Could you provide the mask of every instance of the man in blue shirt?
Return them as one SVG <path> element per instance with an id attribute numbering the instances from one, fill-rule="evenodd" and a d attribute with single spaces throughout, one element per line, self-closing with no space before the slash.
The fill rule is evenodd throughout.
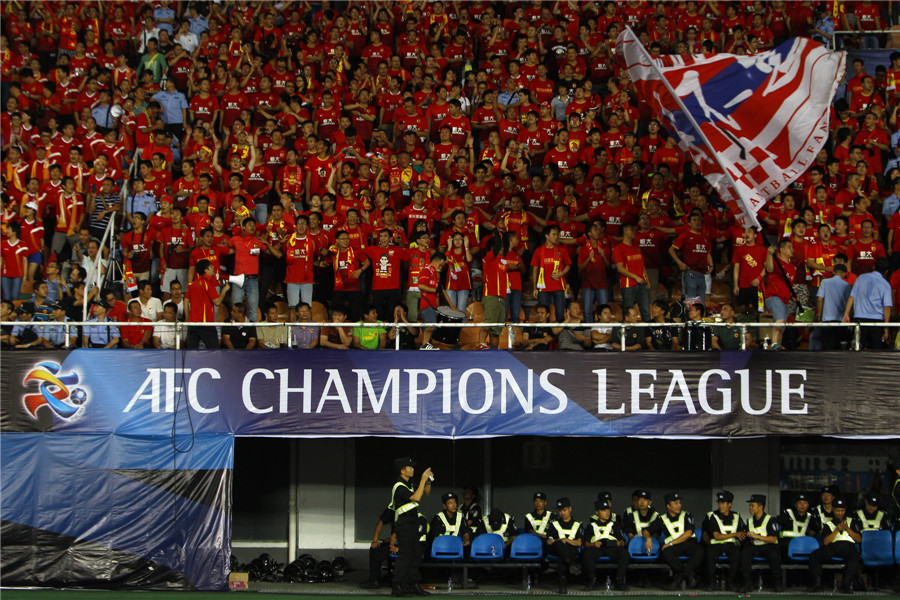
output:
<path id="1" fill-rule="evenodd" d="M 158 211 L 160 199 L 157 199 L 154 194 L 145 191 L 145 185 L 142 178 L 136 177 L 132 183 L 133 194 L 127 199 L 125 207 L 126 216 L 130 224 L 137 212 L 143 213 L 148 221 Z"/>
<path id="2" fill-rule="evenodd" d="M 851 285 L 846 281 L 847 267 L 843 264 L 835 264 L 833 277 L 823 279 L 818 289 L 817 298 L 816 317 L 818 321 L 830 323 L 837 323 L 842 321 L 845 309 L 850 295 Z M 834 350 L 841 349 L 841 343 L 849 341 L 849 333 L 847 329 L 835 327 L 817 328 L 812 331 L 809 350 Z"/>
<path id="3" fill-rule="evenodd" d="M 47 348 L 55 348 L 74 347 L 76 338 L 77 327 L 73 326 L 69 326 L 69 336 L 66 335 L 66 327 L 65 323 L 71 321 L 66 315 L 65 309 L 60 303 L 53 302 L 48 304 L 51 311 L 51 321 L 57 324 L 41 328 L 43 341 L 43 346 Z"/>
<path id="4" fill-rule="evenodd" d="M 883 199 L 882 213 L 886 220 L 890 221 L 892 217 L 900 208 L 900 179 L 897 179 L 893 184 L 893 194 Z"/>
<path id="5" fill-rule="evenodd" d="M 889 260 L 885 257 L 879 257 L 876 262 L 874 271 L 860 275 L 853 286 L 849 300 L 843 314 L 843 322 L 850 323 L 852 312 L 854 321 L 862 323 L 888 323 L 893 304 L 891 287 L 886 278 L 889 267 Z M 889 339 L 889 329 L 876 327 L 862 327 L 860 334 L 861 348 L 875 350 L 885 348 L 885 342 Z"/>
<path id="6" fill-rule="evenodd" d="M 116 125 L 116 121 L 110 113 L 111 106 L 109 90 L 102 89 L 98 92 L 99 98 L 97 104 L 92 108 L 91 112 L 92 116 L 96 122 L 98 128 L 103 128 L 108 129 Z"/>
<path id="7" fill-rule="evenodd" d="M 153 95 L 153 97 L 162 107 L 161 114 L 166 130 L 179 139 L 183 139 L 184 131 L 184 126 L 187 116 L 187 111 L 189 105 L 184 94 L 176 89 L 175 80 L 171 77 L 166 80 L 165 89 Z"/>

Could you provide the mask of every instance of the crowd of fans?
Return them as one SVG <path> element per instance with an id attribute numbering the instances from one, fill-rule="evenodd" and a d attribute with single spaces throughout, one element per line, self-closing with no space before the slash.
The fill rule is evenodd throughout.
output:
<path id="1" fill-rule="evenodd" d="M 474 313 L 488 323 L 585 323 L 584 328 L 524 328 L 513 344 L 524 348 L 620 349 L 624 337 L 601 322 L 659 322 L 659 328 L 625 328 L 626 349 L 727 348 L 741 343 L 736 321 L 792 321 L 797 307 L 812 307 L 821 321 L 890 321 L 900 283 L 900 51 L 890 54 L 890 66 L 853 61 L 832 107 L 830 139 L 805 174 L 767 204 L 759 215 L 765 231 L 741 228 L 635 89 L 614 51 L 619 32 L 630 25 L 653 55 L 756 54 L 799 35 L 834 46 L 899 47 L 889 2 L 441 2 L 201 2 L 109 0 L 105 2 L 12 2 L 2 5 L 2 319 L 4 346 L 173 347 L 176 321 L 233 321 L 227 326 L 189 328 L 187 347 L 296 347 L 385 348 L 399 335 L 403 347 L 444 348 L 430 324 Z M 28 326 L 31 320 L 81 320 L 86 306 L 92 320 L 132 322 L 117 329 L 92 325 L 76 331 Z M 799 334 L 814 348 L 840 348 L 847 333 L 828 329 Z M 256 321 L 348 322 L 348 328 L 254 327 Z M 887 347 L 895 336 L 888 328 L 865 328 L 864 347 Z M 672 322 L 702 320 L 717 313 L 724 329 L 693 331 Z M 794 347 L 801 341 L 774 328 L 767 348 Z M 475 347 L 498 347 L 502 330 L 483 330 Z M 360 321 L 402 323 L 402 327 L 352 327 Z M 834 39 L 836 29 L 858 32 Z"/>

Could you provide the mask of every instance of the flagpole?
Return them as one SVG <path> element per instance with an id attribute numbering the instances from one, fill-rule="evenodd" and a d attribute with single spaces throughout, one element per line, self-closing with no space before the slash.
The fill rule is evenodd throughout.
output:
<path id="1" fill-rule="evenodd" d="M 761 230 L 761 226 L 754 212 L 748 210 L 751 204 L 747 198 L 743 197 L 737 183 L 729 171 L 722 162 L 691 113 L 683 103 L 675 90 L 664 76 L 657 66 L 655 60 L 649 53 L 629 26 L 625 30 L 633 38 L 632 43 L 636 44 L 645 59 L 656 73 L 684 114 L 697 134 L 710 150 L 710 153 L 722 171 L 733 184 L 734 189 L 742 203 L 743 211 L 757 228 Z"/>

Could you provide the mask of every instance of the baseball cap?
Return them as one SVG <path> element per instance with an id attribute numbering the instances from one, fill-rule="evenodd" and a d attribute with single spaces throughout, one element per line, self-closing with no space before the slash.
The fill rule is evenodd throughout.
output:
<path id="1" fill-rule="evenodd" d="M 648 500 L 652 499 L 652 495 L 650 491 L 648 490 L 634 490 L 636 491 L 632 493 L 634 497 L 648 499 Z"/>
<path id="2" fill-rule="evenodd" d="M 546 501 L 547 499 L 547 495 L 543 492 L 538 491 L 540 492 L 535 492 L 533 499 L 541 499 Z"/>
<path id="3" fill-rule="evenodd" d="M 834 508 L 846 508 L 846 503 L 843 498 L 838 497 L 833 501 L 832 506 Z"/>
<path id="4" fill-rule="evenodd" d="M 677 500 L 681 500 L 682 498 L 679 493 L 675 492 L 671 492 L 664 495 L 664 502 L 667 504 L 673 502 Z"/>
<path id="5" fill-rule="evenodd" d="M 402 457 L 394 460 L 394 465 L 395 471 L 399 471 L 408 466 L 415 466 L 415 462 L 409 457 Z"/>
<path id="6" fill-rule="evenodd" d="M 717 493 L 717 502 L 733 502 L 734 497 L 733 493 L 727 490 L 724 490 Z"/>
<path id="7" fill-rule="evenodd" d="M 865 502 L 873 506 L 878 506 L 880 503 L 880 499 L 878 495 L 874 494 L 870 494 L 865 497 Z"/>
<path id="8" fill-rule="evenodd" d="M 753 502 L 764 505 L 766 504 L 766 496 L 759 494 L 752 494 L 747 502 Z"/>
<path id="9" fill-rule="evenodd" d="M 809 499 L 806 493 L 798 493 L 795 498 L 795 502 L 804 501 L 809 502 Z"/>
<path id="10" fill-rule="evenodd" d="M 449 500 L 453 499 L 458 501 L 458 499 L 459 499 L 457 494 L 453 492 L 449 492 L 442 495 L 441 498 L 442 503 L 446 504 Z"/>
<path id="11" fill-rule="evenodd" d="M 609 502 L 605 500 L 597 500 L 594 504 L 595 511 L 598 510 L 608 510 L 611 508 Z"/>
<path id="12" fill-rule="evenodd" d="M 561 508 L 571 507 L 571 502 L 569 498 L 567 497 L 563 497 L 558 499 L 556 503 L 557 509 L 563 509 Z"/>

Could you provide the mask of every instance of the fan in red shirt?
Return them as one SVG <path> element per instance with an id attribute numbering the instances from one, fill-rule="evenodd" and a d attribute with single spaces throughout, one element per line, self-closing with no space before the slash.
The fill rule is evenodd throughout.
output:
<path id="1" fill-rule="evenodd" d="M 783 240 L 778 244 L 777 257 L 774 246 L 770 246 L 767 250 L 765 283 L 764 288 L 765 306 L 772 313 L 773 319 L 776 323 L 785 323 L 789 317 L 788 305 L 792 297 L 792 288 L 798 276 L 797 270 L 792 261 L 794 253 L 794 245 L 791 240 Z M 782 349 L 781 343 L 783 328 L 772 328 L 772 344 L 771 349 L 776 350 Z"/>
<path id="2" fill-rule="evenodd" d="M 754 309 L 764 310 L 759 304 L 759 291 L 765 272 L 765 264 L 767 257 L 767 251 L 765 247 L 757 243 L 757 231 L 755 227 L 744 228 L 741 239 L 743 243 L 735 247 L 732 259 L 734 265 L 733 276 L 733 289 L 735 304 L 742 310 Z"/>
<path id="3" fill-rule="evenodd" d="M 132 270 L 137 281 L 149 280 L 153 255 L 153 248 L 156 237 L 153 231 L 148 231 L 146 227 L 147 221 L 147 216 L 139 212 L 134 214 L 132 222 L 133 226 L 132 230 L 124 234 L 121 243 L 124 255 L 131 263 Z"/>
<path id="4" fill-rule="evenodd" d="M 565 304 L 565 293 L 567 288 L 566 277 L 571 268 L 571 260 L 568 252 L 559 244 L 560 234 L 560 229 L 558 225 L 549 225 L 544 228 L 545 243 L 534 251 L 531 261 L 532 273 L 532 279 L 535 284 L 535 294 L 541 304 L 553 306 L 555 311 L 553 318 L 558 322 L 562 321 Z"/>
<path id="5" fill-rule="evenodd" d="M 185 310 L 189 322 L 208 323 L 216 321 L 216 307 L 220 305 L 229 289 L 229 285 L 226 281 L 219 293 L 216 292 L 217 283 L 212 271 L 212 267 L 209 261 L 204 259 L 198 262 L 196 268 L 198 274 L 188 287 L 185 297 Z M 201 340 L 207 349 L 218 349 L 219 345 L 215 327 L 189 327 L 185 347 L 189 349 L 197 349 Z"/>
<path id="6" fill-rule="evenodd" d="M 881 243 L 874 238 L 874 226 L 872 221 L 867 219 L 862 223 L 861 230 L 861 235 L 857 241 L 849 249 L 852 271 L 856 275 L 872 272 L 878 258 L 886 256 L 885 251 Z"/>
<path id="7" fill-rule="evenodd" d="M 349 320 L 357 320 L 362 314 L 363 300 L 360 277 L 365 269 L 369 266 L 370 262 L 366 256 L 358 250 L 350 247 L 350 237 L 346 231 L 341 230 L 336 233 L 336 245 L 331 248 L 334 283 L 334 294 L 332 300 L 333 306 L 347 307 Z"/>
<path id="8" fill-rule="evenodd" d="M 712 240 L 709 234 L 703 227 L 702 214 L 695 209 L 688 219 L 689 229 L 681 233 L 669 249 L 669 254 L 682 271 L 682 277 L 683 293 L 686 298 L 706 298 L 706 288 L 705 275 L 712 271 L 713 265 L 711 250 L 712 246 Z M 677 254 L 681 250 L 681 257 Z"/>
<path id="9" fill-rule="evenodd" d="M 420 320 L 427 324 L 437 322 L 436 312 L 439 305 L 438 292 L 440 285 L 440 274 L 447 261 L 445 255 L 440 252 L 435 252 L 431 255 L 429 264 L 421 267 L 418 273 L 417 284 L 420 294 L 418 309 Z M 436 349 L 430 343 L 434 328 L 426 327 L 424 331 L 422 349 Z"/>
<path id="10" fill-rule="evenodd" d="M 365 248 L 363 252 L 371 262 L 373 271 L 372 278 L 373 302 L 382 320 L 390 320 L 394 308 L 400 301 L 400 281 L 401 263 L 410 260 L 410 250 L 391 245 L 391 232 L 385 228 L 378 232 L 378 245 Z"/>
<path id="11" fill-rule="evenodd" d="M 124 322 L 129 324 L 119 326 L 122 344 L 124 348 L 141 349 L 147 347 L 151 347 L 150 340 L 153 331 L 153 327 L 150 320 L 142 316 L 141 303 L 139 299 L 135 298 L 128 302 L 128 319 Z"/>

